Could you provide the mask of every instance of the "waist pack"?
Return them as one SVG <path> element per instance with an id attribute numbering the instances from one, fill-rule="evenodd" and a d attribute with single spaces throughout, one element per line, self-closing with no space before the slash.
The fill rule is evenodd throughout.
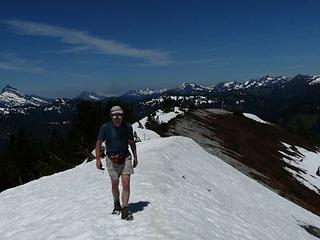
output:
<path id="1" fill-rule="evenodd" d="M 113 164 L 123 164 L 125 161 L 126 157 L 127 156 L 123 154 L 107 153 L 108 158 L 110 158 L 110 160 L 111 160 Z"/>

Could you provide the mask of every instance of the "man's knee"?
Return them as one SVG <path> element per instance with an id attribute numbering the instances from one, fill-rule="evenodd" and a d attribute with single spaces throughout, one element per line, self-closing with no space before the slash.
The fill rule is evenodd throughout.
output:
<path id="1" fill-rule="evenodd" d="M 112 179 L 112 186 L 113 188 L 118 187 L 119 183 L 119 179 Z"/>
<path id="2" fill-rule="evenodd" d="M 122 185 L 123 191 L 130 191 L 130 176 L 123 176 L 121 180 L 122 180 Z"/>

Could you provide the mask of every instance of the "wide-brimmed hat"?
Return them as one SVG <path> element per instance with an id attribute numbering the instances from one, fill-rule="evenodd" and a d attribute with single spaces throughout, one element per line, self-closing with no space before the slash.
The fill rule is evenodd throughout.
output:
<path id="1" fill-rule="evenodd" d="M 121 107 L 119 106 L 114 106 L 110 109 L 110 113 L 111 115 L 118 114 L 123 114 L 123 111 Z"/>

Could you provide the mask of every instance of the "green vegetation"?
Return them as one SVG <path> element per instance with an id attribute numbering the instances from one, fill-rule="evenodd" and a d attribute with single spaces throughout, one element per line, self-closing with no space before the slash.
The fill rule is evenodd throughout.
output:
<path id="1" fill-rule="evenodd" d="M 316 144 L 320 144 L 320 114 L 304 114 L 300 113 L 302 114 L 288 114 L 287 116 L 279 118 L 278 123 L 279 125 L 288 129 L 312 143 Z"/>
<path id="2" fill-rule="evenodd" d="M 160 109 L 166 113 L 173 111 L 175 105 L 175 101 L 173 99 L 172 100 L 170 96 L 168 96 L 164 97 L 164 98 L 160 105 Z"/>

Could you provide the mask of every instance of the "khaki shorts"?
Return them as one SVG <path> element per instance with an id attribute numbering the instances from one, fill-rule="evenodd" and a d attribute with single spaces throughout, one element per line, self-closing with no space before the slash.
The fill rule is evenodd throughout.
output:
<path id="1" fill-rule="evenodd" d="M 132 162 L 132 158 L 131 154 L 124 160 L 126 161 L 122 164 L 113 164 L 110 158 L 106 157 L 106 164 L 109 175 L 111 179 L 120 179 L 118 178 L 122 175 L 130 175 L 134 173 Z"/>

